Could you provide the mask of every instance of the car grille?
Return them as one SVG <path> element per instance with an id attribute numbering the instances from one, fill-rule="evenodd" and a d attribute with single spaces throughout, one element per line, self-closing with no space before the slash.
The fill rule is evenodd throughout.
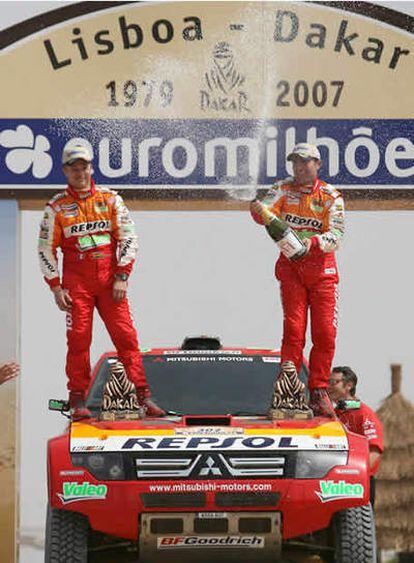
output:
<path id="1" fill-rule="evenodd" d="M 264 453 L 228 452 L 224 453 L 207 451 L 208 452 L 186 452 L 180 453 L 158 452 L 144 453 L 134 456 L 134 471 L 137 479 L 205 479 L 256 478 L 286 478 L 287 454 Z"/>

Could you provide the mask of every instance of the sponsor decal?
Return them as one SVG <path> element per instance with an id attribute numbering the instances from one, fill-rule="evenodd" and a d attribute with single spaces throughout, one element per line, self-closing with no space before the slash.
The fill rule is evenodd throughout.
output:
<path id="1" fill-rule="evenodd" d="M 263 356 L 262 358 L 263 362 L 268 363 L 280 363 L 281 360 L 280 357 L 272 356 Z"/>
<path id="2" fill-rule="evenodd" d="M 153 484 L 148 487 L 149 492 L 168 493 L 197 492 L 210 492 L 214 493 L 219 492 L 270 492 L 274 489 L 271 483 L 261 482 L 257 483 L 223 482 L 216 482 L 210 479 L 203 482 L 193 482 L 195 483 L 182 482 L 171 484 Z"/>
<path id="3" fill-rule="evenodd" d="M 78 238 L 77 244 L 80 251 L 84 251 L 92 248 L 96 248 L 100 246 L 104 246 L 109 245 L 111 241 L 111 237 L 109 233 L 106 233 L 102 235 L 85 235 Z"/>
<path id="4" fill-rule="evenodd" d="M 270 119 L 264 124 L 256 119 L 228 120 L 224 135 L 221 120 L 205 119 L 160 120 L 152 119 L 138 121 L 113 119 L 113 131 L 123 131 L 122 139 L 116 138 L 107 129 L 107 119 L 60 119 L 63 130 L 72 132 L 72 136 L 62 139 L 57 132 L 55 121 L 51 119 L 27 120 L 13 120 L 16 131 L 22 125 L 35 136 L 40 132 L 48 137 L 51 154 L 32 157 L 42 160 L 44 156 L 58 163 L 63 147 L 77 139 L 92 146 L 93 152 L 98 155 L 94 165 L 96 182 L 108 184 L 125 184 L 132 189 L 142 185 L 158 187 L 167 190 L 180 186 L 228 189 L 230 184 L 239 187 L 250 186 L 253 178 L 259 187 L 272 185 L 275 177 L 282 177 L 291 172 L 285 158 L 296 141 L 306 141 L 315 144 L 322 138 L 333 148 L 323 157 L 327 172 L 323 179 L 343 186 L 374 184 L 381 186 L 409 186 L 414 171 L 410 133 L 414 126 L 414 120 L 392 119 L 383 120 L 372 119 L 368 128 L 366 121 L 348 119 L 300 120 Z M 35 165 L 27 166 L 27 153 L 19 152 L 13 160 L 8 156 L 13 153 L 0 139 L 0 156 L 4 165 L 0 171 L 1 185 L 52 184 L 61 182 L 61 173 L 58 166 L 43 168 L 40 174 Z M 179 153 L 181 167 L 170 155 Z M 0 132 L 6 124 L 10 120 L 0 120 Z M 116 158 L 120 159 L 120 165 L 115 167 Z M 257 136 L 258 129 L 263 131 L 263 135 Z M 109 150 L 115 144 L 117 151 Z M 140 156 L 136 165 L 136 153 Z"/>
<path id="5" fill-rule="evenodd" d="M 63 493 L 57 493 L 57 495 L 63 504 L 68 504 L 73 502 L 89 500 L 102 500 L 106 499 L 107 491 L 107 486 L 103 484 L 94 485 L 87 482 L 80 483 L 76 482 L 63 482 Z"/>
<path id="6" fill-rule="evenodd" d="M 195 426 L 192 427 L 175 428 L 175 434 L 181 436 L 227 436 L 231 435 L 236 436 L 244 434 L 244 429 L 236 427 L 199 427 Z"/>
<path id="7" fill-rule="evenodd" d="M 78 209 L 77 203 L 75 202 L 71 203 L 65 204 L 61 204 L 60 208 L 61 208 L 62 211 L 74 211 Z"/>
<path id="8" fill-rule="evenodd" d="M 51 274 L 56 273 L 57 273 L 57 271 L 53 264 L 51 263 L 45 253 L 41 250 L 39 252 L 39 257 L 40 261 L 44 264 Z M 44 240 L 42 236 L 40 238 Z"/>
<path id="9" fill-rule="evenodd" d="M 102 451 L 106 448 L 105 447 L 104 445 L 76 445 L 71 448 L 71 452 L 89 452 Z"/>
<path id="10" fill-rule="evenodd" d="M 336 467 L 335 472 L 339 474 L 343 474 L 356 475 L 360 473 L 360 471 L 359 469 L 347 468 L 337 468 Z"/>
<path id="11" fill-rule="evenodd" d="M 64 217 L 73 217 L 77 216 L 79 212 L 78 209 L 76 202 L 69 204 L 62 204 L 60 207 L 63 213 Z"/>
<path id="12" fill-rule="evenodd" d="M 317 200 L 312 200 L 310 203 L 310 207 L 312 211 L 319 213 L 323 212 L 324 210 L 324 206 L 321 201 Z"/>
<path id="13" fill-rule="evenodd" d="M 323 222 L 315 218 L 309 217 L 304 217 L 291 214 L 287 213 L 284 218 L 287 223 L 295 225 L 299 227 L 311 227 L 315 229 L 321 230 L 323 226 Z"/>
<path id="14" fill-rule="evenodd" d="M 94 205 L 96 213 L 103 213 L 108 211 L 108 207 L 105 201 L 103 199 L 102 201 L 98 200 L 96 200 Z"/>
<path id="15" fill-rule="evenodd" d="M 202 111 L 211 110 L 219 112 L 225 112 L 250 113 L 248 105 L 248 96 L 243 87 L 246 77 L 238 71 L 234 55 L 231 47 L 229 43 L 223 41 L 217 43 L 214 48 L 211 66 L 209 70 L 204 74 L 206 89 L 200 91 L 200 107 Z"/>
<path id="16" fill-rule="evenodd" d="M 194 357 L 176 356 L 178 357 L 173 357 L 167 358 L 167 362 L 254 362 L 254 357 L 244 356 L 208 356 L 202 357 L 198 356 Z"/>
<path id="17" fill-rule="evenodd" d="M 84 475 L 85 472 L 82 470 L 62 470 L 58 473 L 62 476 L 79 476 Z"/>
<path id="18" fill-rule="evenodd" d="M 316 449 L 329 450 L 346 450 L 347 448 L 346 444 L 340 443 L 315 443 L 315 447 Z"/>
<path id="19" fill-rule="evenodd" d="M 164 356 L 165 355 L 221 355 L 223 354 L 228 355 L 241 355 L 243 351 L 239 350 L 207 350 L 209 351 L 203 350 L 172 350 L 170 351 L 163 351 Z"/>
<path id="20" fill-rule="evenodd" d="M 111 221 L 105 220 L 99 220 L 97 221 L 89 222 L 85 222 L 79 223 L 65 227 L 64 232 L 65 237 L 69 237 L 71 236 L 85 233 L 90 234 L 97 233 L 97 232 L 110 230 L 111 226 Z"/>
<path id="21" fill-rule="evenodd" d="M 324 271 L 324 273 L 329 275 L 332 274 L 336 274 L 336 269 L 334 268 L 326 268 Z"/>
<path id="22" fill-rule="evenodd" d="M 68 311 L 66 314 L 65 318 L 65 322 L 67 330 L 72 330 L 73 324 L 73 320 L 71 312 Z"/>
<path id="23" fill-rule="evenodd" d="M 183 548 L 227 548 L 225 547 L 234 548 L 264 548 L 265 542 L 264 538 L 259 536 L 237 536 L 232 536 L 167 536 L 157 538 L 157 548 L 160 549 Z"/>
<path id="24" fill-rule="evenodd" d="M 240 449 L 250 449 L 254 450 L 265 449 L 277 449 L 298 448 L 296 437 L 286 436 L 279 436 L 275 437 L 258 435 L 246 437 L 241 436 L 221 437 L 160 437 L 156 436 L 152 437 L 140 437 L 128 438 L 121 447 L 122 450 L 191 450 Z"/>
<path id="25" fill-rule="evenodd" d="M 348 483 L 342 480 L 338 482 L 331 480 L 323 480 L 319 482 L 320 487 L 320 491 L 315 491 L 322 502 L 328 502 L 343 499 L 356 499 L 363 498 L 364 494 L 364 489 L 363 485 L 359 484 Z"/>

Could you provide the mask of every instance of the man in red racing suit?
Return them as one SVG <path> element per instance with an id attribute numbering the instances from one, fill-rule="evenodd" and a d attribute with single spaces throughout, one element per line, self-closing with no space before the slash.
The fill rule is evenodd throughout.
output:
<path id="1" fill-rule="evenodd" d="M 334 252 L 338 247 L 344 231 L 344 203 L 340 194 L 336 189 L 319 179 L 317 175 L 321 162 L 319 150 L 315 146 L 305 143 L 299 143 L 288 156 L 288 160 L 292 161 L 294 177 L 277 182 L 262 200 L 269 210 L 287 223 L 305 243 L 307 252 L 300 260 L 292 261 L 281 254 L 276 264 L 276 278 L 280 281 L 281 298 L 284 315 L 283 336 L 281 352 L 281 362 L 293 361 L 299 373 L 305 341 L 308 311 L 310 309 L 312 346 L 309 361 L 309 371 L 310 407 L 316 415 L 334 417 L 335 413 L 326 390 L 334 354 L 337 323 L 338 272 Z M 263 224 L 257 203 L 253 202 L 251 206 L 251 213 L 256 222 Z"/>
<path id="2" fill-rule="evenodd" d="M 129 379 L 136 385 L 139 406 L 143 407 L 148 416 L 160 416 L 165 413 L 149 399 L 150 393 L 146 379 L 136 333 L 126 294 L 128 277 L 132 270 L 137 248 L 137 239 L 133 222 L 121 197 L 113 191 L 95 186 L 92 176 L 93 172 L 90 151 L 84 146 L 77 145 L 64 150 L 62 159 L 64 172 L 69 184 L 65 191 L 56 195 L 46 206 L 40 229 L 38 251 L 41 269 L 45 280 L 53 292 L 58 308 L 66 312 L 67 340 L 68 347 L 66 369 L 68 379 L 69 399 L 73 420 L 89 417 L 90 413 L 85 406 L 85 396 L 90 380 L 90 360 L 89 353 L 92 336 L 93 311 L 95 306 L 105 324 Z M 63 278 L 61 284 L 57 259 L 57 250 L 59 246 L 63 254 Z"/>
<path id="3" fill-rule="evenodd" d="M 350 431 L 365 436 L 368 442 L 369 454 L 370 484 L 370 500 L 373 507 L 375 503 L 375 476 L 378 470 L 381 459 L 384 449 L 382 424 L 376 414 L 371 408 L 356 397 L 356 391 L 358 378 L 354 371 L 348 366 L 337 366 L 332 369 L 332 373 L 329 382 L 329 394 L 332 400 L 336 402 L 336 413 L 338 418 L 346 427 Z"/>

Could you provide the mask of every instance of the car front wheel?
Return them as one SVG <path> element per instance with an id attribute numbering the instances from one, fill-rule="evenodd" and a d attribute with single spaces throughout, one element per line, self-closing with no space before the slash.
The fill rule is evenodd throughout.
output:
<path id="1" fill-rule="evenodd" d="M 347 509 L 337 513 L 334 518 L 335 550 L 335 563 L 374 563 L 376 560 L 376 543 L 375 524 L 374 517 L 371 505 L 369 505 Z"/>
<path id="2" fill-rule="evenodd" d="M 45 563 L 87 563 L 88 555 L 88 542 L 89 524 L 86 517 L 77 513 L 53 508 L 48 505 L 46 524 Z"/>

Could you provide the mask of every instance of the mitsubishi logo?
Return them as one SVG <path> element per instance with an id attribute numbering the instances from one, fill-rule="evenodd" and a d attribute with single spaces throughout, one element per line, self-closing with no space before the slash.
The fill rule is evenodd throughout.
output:
<path id="1" fill-rule="evenodd" d="M 200 477 L 201 476 L 206 476 L 210 474 L 210 473 L 213 475 L 217 475 L 221 476 L 222 474 L 220 468 L 216 466 L 215 460 L 210 456 L 206 459 L 206 460 L 204 465 L 199 472 Z"/>

